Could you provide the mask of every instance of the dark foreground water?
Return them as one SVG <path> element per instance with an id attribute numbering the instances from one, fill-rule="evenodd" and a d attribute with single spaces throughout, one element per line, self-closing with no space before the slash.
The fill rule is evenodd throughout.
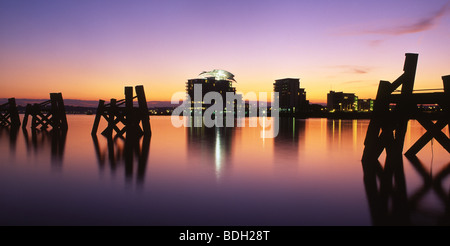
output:
<path id="1" fill-rule="evenodd" d="M 141 139 L 139 143 L 126 143 L 121 139 L 109 140 L 99 134 L 93 139 L 90 134 L 94 116 L 70 115 L 67 135 L 42 132 L 0 130 L 0 225 L 7 225 L 358 225 L 400 224 L 419 225 L 441 225 L 450 223 L 450 155 L 435 141 L 427 145 L 418 155 L 418 159 L 410 160 L 404 157 L 395 172 L 383 172 L 385 153 L 380 158 L 380 168 L 375 174 L 364 172 L 361 160 L 368 120 L 343 120 L 315 119 L 301 120 L 285 119 L 280 122 L 280 134 L 274 139 L 260 137 L 261 127 L 248 127 L 248 120 L 245 128 L 174 128 L 169 117 L 151 117 L 153 136 L 149 139 Z M 405 143 L 405 152 L 425 131 L 416 121 L 410 121 Z"/>

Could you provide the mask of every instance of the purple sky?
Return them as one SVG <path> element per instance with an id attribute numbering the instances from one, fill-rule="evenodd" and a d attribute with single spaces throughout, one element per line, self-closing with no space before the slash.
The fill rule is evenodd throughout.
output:
<path id="1" fill-rule="evenodd" d="M 150 100 L 170 100 L 173 93 L 184 90 L 186 80 L 195 77 L 202 71 L 216 69 L 225 69 L 235 74 L 237 91 L 245 92 L 272 91 L 274 79 L 296 77 L 301 79 L 301 86 L 307 89 L 307 98 L 313 102 L 325 102 L 328 90 L 353 92 L 362 97 L 374 97 L 379 80 L 393 81 L 401 74 L 405 53 L 419 53 L 419 64 L 417 73 L 416 88 L 442 88 L 441 76 L 450 74 L 450 4 L 448 0 L 344 1 L 183 1 L 142 1 L 80 0 L 46 1 L 0 0 L 0 97 L 35 98 L 47 98 L 49 92 L 62 91 L 65 98 L 96 99 L 123 98 L 123 85 L 144 84 Z"/>

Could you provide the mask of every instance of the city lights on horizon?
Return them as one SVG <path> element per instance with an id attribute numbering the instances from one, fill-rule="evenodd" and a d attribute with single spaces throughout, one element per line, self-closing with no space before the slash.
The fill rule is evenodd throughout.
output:
<path id="1" fill-rule="evenodd" d="M 49 92 L 62 92 L 65 99 L 97 100 L 123 97 L 123 86 L 143 84 L 146 88 L 148 101 L 169 101 L 175 92 L 184 92 L 186 81 L 196 77 L 203 71 L 222 69 L 230 72 L 235 76 L 237 93 L 272 92 L 274 80 L 286 78 L 300 78 L 301 87 L 306 89 L 308 100 L 312 103 L 325 103 L 330 90 L 354 93 L 363 98 L 374 98 L 380 80 L 394 81 L 401 73 L 405 53 L 419 53 L 415 88 L 442 88 L 441 76 L 449 75 L 450 34 L 447 29 L 450 24 L 450 0 L 427 1 L 423 0 L 405 1 L 334 1 L 322 0 L 310 2 L 284 1 L 170 1 L 135 1 L 131 3 L 104 1 L 86 1 L 64 2 L 47 0 L 40 2 L 21 2 L 5 0 L 0 3 L 0 82 L 2 86 L 0 98 L 10 97 L 36 99 L 47 98 Z"/>

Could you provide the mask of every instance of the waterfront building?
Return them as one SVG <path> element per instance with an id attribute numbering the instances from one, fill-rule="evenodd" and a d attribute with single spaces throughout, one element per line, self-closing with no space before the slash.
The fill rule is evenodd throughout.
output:
<path id="1" fill-rule="evenodd" d="M 374 100 L 372 99 L 358 99 L 358 108 L 357 106 L 358 112 L 372 112 L 373 110 Z"/>
<path id="2" fill-rule="evenodd" d="M 305 112 L 309 102 L 306 98 L 306 92 L 304 88 L 300 88 L 300 79 L 296 78 L 285 78 L 281 79 L 275 80 L 274 87 L 274 92 L 278 92 L 279 111 L 280 115 L 296 115 L 300 113 Z"/>
<path id="3" fill-rule="evenodd" d="M 236 88 L 232 86 L 236 81 L 233 74 L 227 71 L 218 69 L 215 69 L 211 71 L 205 71 L 199 74 L 197 78 L 189 79 L 186 84 L 186 89 L 189 96 L 191 100 L 191 112 L 196 110 L 200 110 L 203 112 L 209 107 L 216 102 L 208 103 L 204 103 L 203 99 L 205 95 L 209 92 L 216 92 L 220 94 L 222 98 L 223 102 L 223 110 L 221 113 L 234 110 L 235 114 L 239 110 L 243 110 L 243 106 L 237 107 L 244 104 L 240 104 L 236 101 L 242 100 L 242 95 L 236 95 Z M 195 85 L 201 85 L 202 90 L 201 99 L 199 99 L 203 101 L 194 101 L 199 98 L 194 97 L 194 91 Z M 234 95 L 234 100 L 227 102 L 226 97 L 226 92 L 230 92 Z M 200 108 L 195 108 L 196 103 L 202 107 Z"/>
<path id="4" fill-rule="evenodd" d="M 327 108 L 329 112 L 350 112 L 357 111 L 358 109 L 358 97 L 353 93 L 349 93 L 330 91 L 327 95 Z"/>

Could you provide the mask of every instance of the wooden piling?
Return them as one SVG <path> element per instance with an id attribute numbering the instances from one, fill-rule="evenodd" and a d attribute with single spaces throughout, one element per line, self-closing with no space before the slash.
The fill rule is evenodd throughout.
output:
<path id="1" fill-rule="evenodd" d="M 404 139 L 406 134 L 408 123 L 413 111 L 418 107 L 412 103 L 411 94 L 412 96 L 417 66 L 418 58 L 418 54 L 406 54 L 404 69 L 404 74 L 405 78 L 402 84 L 401 95 L 401 102 L 397 103 L 397 111 L 399 119 L 398 120 L 398 126 L 395 130 L 395 140 L 401 151 L 403 150 L 404 143 Z"/>
<path id="2" fill-rule="evenodd" d="M 105 110 L 104 107 L 105 101 L 100 99 L 99 102 L 99 104 L 96 111 L 96 115 L 93 126 L 91 133 L 91 135 L 96 135 L 98 128 L 100 120 L 103 115 Z"/>
<path id="3" fill-rule="evenodd" d="M 15 127 L 19 127 L 21 125 L 18 111 L 16 103 L 15 98 L 10 98 L 8 99 L 9 107 L 9 112 L 11 120 L 11 126 Z"/>
<path id="4" fill-rule="evenodd" d="M 404 73 L 396 80 L 392 84 L 385 81 L 380 82 L 374 106 L 373 114 L 366 133 L 365 146 L 362 159 L 364 161 L 378 159 L 384 149 L 386 149 L 387 155 L 387 159 L 392 158 L 397 158 L 398 154 L 403 152 L 404 142 L 405 137 L 409 120 L 413 117 L 417 118 L 418 122 L 428 131 L 404 154 L 408 156 L 414 156 L 434 137 L 450 154 L 450 139 L 441 130 L 450 123 L 450 75 L 443 76 L 444 89 L 444 93 L 424 93 L 414 94 L 413 91 L 418 58 L 418 54 L 406 54 L 404 69 Z M 416 105 L 425 103 L 439 104 L 443 108 L 444 112 L 443 116 L 440 116 L 437 122 L 433 123 L 430 119 L 426 119 L 418 109 Z M 392 95 L 392 93 L 401 86 L 401 94 Z M 397 103 L 391 113 L 389 108 L 391 103 Z"/>
<path id="5" fill-rule="evenodd" d="M 10 126 L 12 128 L 16 128 L 20 127 L 20 120 L 16 103 L 15 98 L 9 98 L 7 103 L 1 104 L 0 107 L 0 126 L 6 127 Z"/>
<path id="6" fill-rule="evenodd" d="M 150 121 L 148 108 L 143 86 L 139 85 L 135 87 L 135 88 L 138 100 L 139 108 L 139 112 L 142 123 L 144 135 L 149 136 L 151 136 L 152 132 L 151 131 Z"/>
<path id="7" fill-rule="evenodd" d="M 447 100 L 443 103 L 447 109 L 445 113 L 445 117 L 447 118 L 448 128 L 448 133 L 450 137 L 450 75 L 445 75 L 447 76 L 442 76 L 444 92 L 445 97 Z"/>
<path id="8" fill-rule="evenodd" d="M 384 118 L 388 117 L 389 109 L 389 96 L 391 92 L 391 83 L 387 81 L 380 81 L 376 97 L 374 104 L 373 116 L 369 124 L 364 143 L 365 146 L 362 160 L 377 159 L 382 152 L 386 143 L 383 143 L 380 137 L 380 132 L 383 128 L 387 128 Z"/>
<path id="9" fill-rule="evenodd" d="M 136 92 L 136 96 L 133 96 L 133 87 L 127 86 L 124 91 L 125 99 L 120 100 L 112 99 L 109 104 L 105 104 L 104 101 L 100 100 L 91 134 L 95 135 L 98 129 L 99 123 L 102 116 L 108 121 L 108 125 L 102 134 L 108 136 L 112 136 L 113 132 L 116 132 L 115 137 L 123 137 L 126 133 L 127 138 L 138 137 L 143 135 L 150 136 L 151 134 L 150 121 L 146 98 L 143 86 L 140 85 L 135 88 Z M 136 108 L 133 101 L 136 97 L 138 102 L 138 107 Z M 118 123 L 122 123 L 124 125 L 122 129 L 119 129 Z M 140 124 L 142 123 L 143 130 L 142 131 Z M 121 106 L 125 103 L 125 107 Z"/>
<path id="10" fill-rule="evenodd" d="M 114 123 L 116 112 L 116 104 L 117 100 L 113 98 L 110 101 L 109 109 L 108 114 L 107 122 L 108 122 L 107 128 L 102 132 L 102 135 L 109 137 L 112 136 L 113 130 L 115 124 Z"/>
<path id="11" fill-rule="evenodd" d="M 22 128 L 26 129 L 29 117 L 31 117 L 31 128 L 36 130 L 39 126 L 41 129 L 47 129 L 50 125 L 52 128 L 52 130 L 67 130 L 68 126 L 66 114 L 64 104 L 63 98 L 61 93 L 50 93 L 50 100 L 39 103 L 32 104 L 27 104 L 24 118 Z M 47 107 L 50 103 L 50 108 Z"/>
<path id="12" fill-rule="evenodd" d="M 133 87 L 126 86 L 124 91 L 125 97 L 125 108 L 124 112 L 125 116 L 125 129 L 127 136 L 127 138 L 132 136 L 134 137 L 135 135 L 136 129 L 136 119 L 134 110 L 133 105 Z"/>

